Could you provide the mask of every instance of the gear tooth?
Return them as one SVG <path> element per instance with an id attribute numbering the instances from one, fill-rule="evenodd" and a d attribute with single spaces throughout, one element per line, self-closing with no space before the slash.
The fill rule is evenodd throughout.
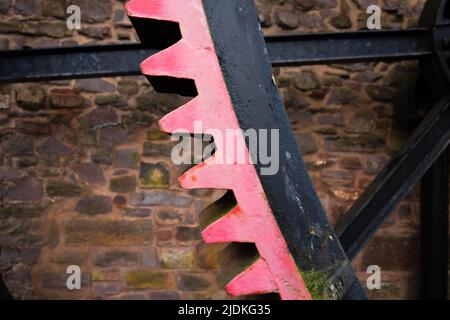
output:
<path id="1" fill-rule="evenodd" d="M 151 56 L 142 62 L 140 66 L 143 74 L 153 76 L 170 76 L 178 78 L 194 78 L 195 72 L 193 69 L 195 65 L 192 61 L 192 52 L 189 50 L 184 42 L 181 39 L 180 41 L 164 50 Z"/>
<path id="2" fill-rule="evenodd" d="M 229 212 L 226 215 L 215 221 L 205 228 L 202 232 L 202 237 L 206 243 L 234 242 L 253 242 L 250 238 L 248 233 L 245 227 L 246 225 L 244 219 L 244 213 L 238 205 Z"/>
<path id="3" fill-rule="evenodd" d="M 175 132 L 178 130 L 185 130 L 190 133 L 199 134 L 204 132 L 196 132 L 195 129 L 194 123 L 200 119 L 202 119 L 205 112 L 201 104 L 199 97 L 195 97 L 187 103 L 179 107 L 165 116 L 159 121 L 159 125 L 162 131 L 169 133 Z M 204 125 L 204 121 L 202 121 L 202 125 Z"/>
<path id="4" fill-rule="evenodd" d="M 233 165 L 226 165 L 216 164 L 215 161 L 216 159 L 214 154 L 204 162 L 192 168 L 185 173 L 179 177 L 179 182 L 182 187 L 188 189 L 203 188 L 226 189 L 231 189 L 230 172 L 230 168 L 233 169 Z"/>
<path id="5" fill-rule="evenodd" d="M 125 7 L 128 15 L 132 17 L 136 17 L 154 19 L 175 21 L 174 19 L 180 11 L 179 9 L 177 10 L 178 1 L 156 0 L 147 1 L 135 0 L 131 0 L 126 3 Z"/>
<path id="6" fill-rule="evenodd" d="M 226 286 L 226 290 L 230 295 L 235 296 L 257 294 L 263 294 L 277 292 L 277 287 L 272 275 L 268 267 L 266 262 L 260 257 L 258 260 L 244 271 L 231 280 Z"/>

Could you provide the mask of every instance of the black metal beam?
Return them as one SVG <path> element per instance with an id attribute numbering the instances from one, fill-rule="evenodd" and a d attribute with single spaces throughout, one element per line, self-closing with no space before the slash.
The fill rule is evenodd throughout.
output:
<path id="1" fill-rule="evenodd" d="M 385 219 L 420 179 L 446 148 L 450 142 L 450 96 L 439 102 L 429 113 L 413 134 L 409 142 L 403 149 L 384 169 L 369 186 L 355 203 L 349 211 L 346 221 L 337 228 L 341 243 L 349 258 L 352 260 Z"/>
<path id="2" fill-rule="evenodd" d="M 70 47 L 39 49 L 8 50 L 0 51 L 0 83 L 57 80 L 99 77 L 131 75 L 136 75 L 141 74 L 139 67 L 139 63 L 157 51 L 143 48 L 141 44 L 128 44 L 126 45 L 111 45 Z"/>
<path id="3" fill-rule="evenodd" d="M 421 268 L 421 299 L 447 300 L 448 288 L 448 235 L 449 195 L 449 161 L 448 150 L 441 155 L 424 176 L 421 183 Z"/>
<path id="4" fill-rule="evenodd" d="M 419 28 L 407 30 L 391 30 L 303 34 L 283 36 L 271 36 L 265 38 L 269 57 L 273 66 L 295 66 L 313 64 L 346 63 L 379 60 L 396 60 L 415 59 L 432 54 L 431 38 L 428 29 Z M 146 48 L 140 44 L 124 44 L 120 45 L 86 46 L 42 49 L 8 50 L 0 51 L 0 83 L 56 80 L 80 78 L 133 75 L 141 75 L 139 63 L 157 51 Z"/>
<path id="5" fill-rule="evenodd" d="M 418 28 L 406 30 L 383 30 L 348 32 L 328 33 L 312 33 L 295 35 L 279 36 L 270 36 L 265 38 L 269 55 L 273 66 L 293 66 L 317 64 L 346 63 L 389 60 L 401 60 L 416 59 L 420 57 L 432 54 L 432 41 L 429 30 L 424 28 Z"/>

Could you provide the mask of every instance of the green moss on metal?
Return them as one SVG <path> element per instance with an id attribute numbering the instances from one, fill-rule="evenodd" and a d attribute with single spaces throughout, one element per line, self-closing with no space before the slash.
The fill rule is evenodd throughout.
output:
<path id="1" fill-rule="evenodd" d="M 324 300 L 326 295 L 324 293 L 326 287 L 329 280 L 329 276 L 328 273 L 314 270 L 307 271 L 301 272 L 302 277 L 309 292 L 314 300 Z"/>

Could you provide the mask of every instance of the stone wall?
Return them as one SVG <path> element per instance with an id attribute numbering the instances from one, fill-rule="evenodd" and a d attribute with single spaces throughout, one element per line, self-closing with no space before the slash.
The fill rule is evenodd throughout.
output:
<path id="1" fill-rule="evenodd" d="M 184 101 L 180 96 L 155 94 L 143 76 L 5 85 L 0 86 L 0 266 L 5 281 L 15 298 L 178 299 L 227 297 L 217 280 L 218 270 L 217 252 L 219 248 L 201 243 L 198 227 L 198 212 L 221 194 L 217 191 L 203 190 L 185 191 L 178 186 L 177 177 L 184 168 L 174 166 L 170 160 L 171 143 L 169 137 L 158 132 L 156 120 Z M 397 128 L 393 120 L 393 100 L 402 72 L 416 67 L 414 63 L 385 64 L 373 63 L 276 69 L 276 78 L 315 186 L 332 223 L 337 224 L 351 205 L 395 151 L 399 149 L 409 134 Z M 124 13 L 122 0 L 0 0 L 0 49 L 58 46 L 95 43 L 133 42 L 138 39 Z M 415 26 L 424 1 L 406 0 L 257 0 L 263 30 L 267 35 L 303 31 L 334 31 L 363 28 L 366 6 L 379 3 L 383 9 L 383 29 Z M 419 202 L 418 190 L 414 190 L 382 227 L 353 263 L 361 279 L 365 282 L 367 265 L 376 264 L 382 268 L 383 289 L 368 292 L 372 298 L 417 298 Z M 72 3 L 81 5 L 82 30 L 68 31 L 65 24 L 65 8 Z M 82 272 L 82 290 L 66 290 L 67 265 L 79 265 Z"/>

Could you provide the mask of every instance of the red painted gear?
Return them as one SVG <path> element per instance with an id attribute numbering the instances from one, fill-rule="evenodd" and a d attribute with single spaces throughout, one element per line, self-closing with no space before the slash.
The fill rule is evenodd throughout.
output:
<path id="1" fill-rule="evenodd" d="M 234 296 L 278 292 L 282 299 L 311 299 L 300 272 L 289 250 L 269 205 L 255 168 L 252 164 L 238 164 L 224 165 L 215 163 L 215 158 L 223 155 L 224 150 L 218 146 L 216 153 L 204 162 L 191 169 L 179 178 L 180 185 L 185 188 L 211 188 L 232 190 L 238 204 L 201 231 L 205 243 L 232 242 L 245 242 L 254 243 L 259 253 L 259 258 L 252 265 L 232 279 L 226 286 L 227 292 Z M 225 129 L 240 129 L 239 125 L 212 40 L 201 0 L 132 0 L 125 5 L 130 17 L 178 22 L 183 37 L 174 45 L 150 57 L 141 64 L 141 70 L 147 76 L 166 76 L 194 80 L 198 95 L 190 101 L 164 117 L 159 123 L 162 130 L 169 133 L 183 128 L 194 134 L 200 134 L 209 129 L 220 130 L 225 137 Z M 243 134 L 235 137 L 235 143 L 240 150 L 246 150 L 246 159 L 250 158 Z M 201 121 L 203 132 L 195 132 L 194 121 Z"/>

